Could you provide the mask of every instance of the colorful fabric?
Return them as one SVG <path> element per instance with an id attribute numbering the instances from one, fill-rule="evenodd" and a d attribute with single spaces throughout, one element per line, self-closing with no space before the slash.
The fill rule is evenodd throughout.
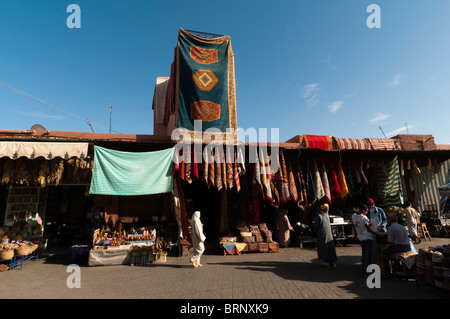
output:
<path id="1" fill-rule="evenodd" d="M 400 148 L 400 144 L 398 139 L 378 138 L 366 138 L 366 139 L 371 146 L 372 150 L 399 150 Z"/>
<path id="2" fill-rule="evenodd" d="M 371 149 L 371 145 L 369 144 L 367 140 L 363 139 L 345 138 L 334 138 L 338 149 L 342 149 L 363 150 L 369 150 Z"/>
<path id="3" fill-rule="evenodd" d="M 292 170 L 291 162 L 289 160 L 288 162 L 287 168 L 288 172 L 289 188 L 290 195 L 292 199 L 296 202 L 299 200 L 298 191 L 297 189 L 293 171 Z"/>
<path id="4" fill-rule="evenodd" d="M 235 150 L 234 159 L 234 165 L 233 169 L 234 177 L 234 182 L 236 186 L 238 194 L 240 192 L 241 188 L 239 175 L 237 159 L 236 151 Z"/>
<path id="5" fill-rule="evenodd" d="M 185 161 L 185 179 L 188 183 L 192 183 L 192 165 L 190 145 L 186 148 L 186 152 L 183 153 Z"/>
<path id="6" fill-rule="evenodd" d="M 117 151 L 97 146 L 94 146 L 94 163 L 90 188 L 90 194 L 114 195 L 145 195 L 172 192 L 173 186 L 173 162 L 174 148 L 151 152 L 138 152 L 134 153 L 130 152 Z"/>
<path id="7" fill-rule="evenodd" d="M 309 135 L 303 135 L 304 137 L 305 146 L 308 148 L 314 148 L 328 150 L 332 150 L 332 138 L 329 136 Z"/>
<path id="8" fill-rule="evenodd" d="M 194 131 L 194 120 L 202 120 L 202 131 L 211 128 L 216 128 L 223 132 L 228 128 L 237 128 L 235 88 L 234 56 L 229 35 L 215 38 L 206 38 L 194 35 L 181 28 L 178 35 L 176 73 L 176 87 L 177 127 Z"/>
<path id="9" fill-rule="evenodd" d="M 321 178 L 323 186 L 324 192 L 325 192 L 325 196 L 328 202 L 331 202 L 332 199 L 331 194 L 330 186 L 329 184 L 328 177 L 324 161 L 322 161 L 321 164 Z"/>
<path id="10" fill-rule="evenodd" d="M 398 205 L 402 205 L 404 201 L 402 186 L 399 167 L 398 162 L 398 157 L 396 156 L 385 165 L 382 163 L 376 167 L 376 181 L 378 196 L 378 204 L 382 206 Z"/>
<path id="11" fill-rule="evenodd" d="M 299 203 L 304 206 L 306 206 L 308 201 L 307 193 L 306 188 L 306 184 L 302 170 L 299 163 L 297 161 L 297 168 L 296 166 L 297 171 L 298 185 L 298 193 Z"/>
<path id="12" fill-rule="evenodd" d="M 332 201 L 333 201 L 341 195 L 341 190 L 337 175 L 336 170 L 333 164 L 331 164 L 329 179 L 330 189 L 331 197 Z"/>
<path id="13" fill-rule="evenodd" d="M 345 177 L 345 175 L 340 162 L 338 162 L 337 167 L 337 177 L 341 192 L 340 194 L 341 198 L 345 198 L 349 193 L 348 187 L 347 184 Z"/>
<path id="14" fill-rule="evenodd" d="M 281 205 L 283 205 L 289 201 L 290 200 L 289 183 L 288 178 L 287 169 L 284 156 L 282 151 L 280 149 L 280 162 L 279 169 L 281 177 Z"/>
<path id="15" fill-rule="evenodd" d="M 313 158 L 311 168 L 311 172 L 314 182 L 316 197 L 316 198 L 320 200 L 321 199 L 325 196 L 325 193 L 319 170 L 318 169 L 316 161 Z"/>

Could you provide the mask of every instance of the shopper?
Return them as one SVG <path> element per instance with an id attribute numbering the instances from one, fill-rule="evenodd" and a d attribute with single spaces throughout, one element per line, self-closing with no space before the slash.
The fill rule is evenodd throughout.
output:
<path id="1" fill-rule="evenodd" d="M 359 209 L 356 213 L 352 215 L 352 221 L 355 232 L 357 237 L 360 242 L 362 250 L 361 262 L 362 270 L 365 274 L 367 267 L 371 264 L 373 249 L 373 238 L 371 233 L 370 222 L 367 217 L 368 209 L 367 205 L 361 205 Z"/>
<path id="2" fill-rule="evenodd" d="M 330 222 L 328 213 L 329 209 L 329 205 L 325 203 L 320 206 L 320 211 L 317 212 L 315 217 L 314 226 L 316 233 L 317 243 L 317 247 L 318 259 L 322 261 L 327 270 L 336 266 L 337 258 Z"/>
<path id="3" fill-rule="evenodd" d="M 369 212 L 368 217 L 371 223 L 371 227 L 374 232 L 385 232 L 387 231 L 386 224 L 387 224 L 386 215 L 383 209 L 375 205 L 375 201 L 373 199 L 369 198 L 367 202 L 369 208 Z"/>
<path id="4" fill-rule="evenodd" d="M 410 237 L 414 240 L 416 244 L 419 244 L 422 240 L 418 237 L 417 226 L 420 221 L 420 214 L 417 210 L 413 208 L 411 202 L 407 201 L 405 204 L 405 209 L 403 210 L 403 214 L 405 215 L 407 223 L 408 230 Z"/>
<path id="5" fill-rule="evenodd" d="M 285 209 L 282 210 L 278 209 L 277 214 L 277 223 L 278 239 L 280 247 L 288 247 L 290 243 L 290 232 L 294 230 L 290 223 L 288 216 L 288 211 Z"/>
<path id="6" fill-rule="evenodd" d="M 203 232 L 203 226 L 200 219 L 201 216 L 200 211 L 195 211 L 192 216 L 191 223 L 192 235 L 193 255 L 191 259 L 191 262 L 194 267 L 199 267 L 204 266 L 200 263 L 200 259 L 205 249 L 204 243 L 206 239 L 206 237 Z"/>

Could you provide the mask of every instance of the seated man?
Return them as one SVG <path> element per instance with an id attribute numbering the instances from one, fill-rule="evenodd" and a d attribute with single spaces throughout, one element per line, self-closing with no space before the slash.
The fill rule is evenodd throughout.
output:
<path id="1" fill-rule="evenodd" d="M 390 269 L 388 262 L 391 258 L 391 254 L 402 252 L 407 252 L 411 250 L 408 231 L 406 229 L 403 225 L 398 224 L 396 215 L 389 215 L 387 218 L 388 229 L 387 230 L 387 240 L 390 246 L 382 252 L 386 256 L 385 265 L 388 266 L 386 269 Z"/>

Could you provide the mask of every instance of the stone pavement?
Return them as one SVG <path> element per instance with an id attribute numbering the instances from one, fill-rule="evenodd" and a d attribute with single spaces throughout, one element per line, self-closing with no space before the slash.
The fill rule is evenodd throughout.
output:
<path id="1" fill-rule="evenodd" d="M 0 272 L 0 299 L 124 299 L 150 299 L 154 300 L 171 299 L 188 300 L 203 299 L 228 299 L 232 300 L 253 299 L 263 300 L 272 299 L 406 299 L 449 299 L 450 293 L 436 288 L 423 286 L 418 289 L 414 280 L 381 279 L 381 288 L 368 288 L 366 282 L 368 274 L 363 274 L 360 269 L 360 245 L 350 244 L 345 247 L 337 247 L 338 263 L 337 268 L 326 270 L 316 259 L 316 251 L 314 247 L 305 248 L 293 247 L 281 249 L 278 253 L 248 253 L 236 255 L 205 254 L 201 260 L 205 267 L 195 268 L 191 266 L 188 257 L 167 257 L 166 264 L 152 264 L 145 266 L 132 266 L 126 265 L 89 267 L 85 264 L 80 264 L 81 278 L 81 288 L 68 288 L 67 279 L 71 274 L 67 269 L 69 259 L 67 255 L 54 254 L 44 256 L 38 260 L 32 260 L 25 263 L 22 269 Z M 433 240 L 416 245 L 417 249 L 432 246 L 450 243 L 450 238 L 433 238 Z"/>

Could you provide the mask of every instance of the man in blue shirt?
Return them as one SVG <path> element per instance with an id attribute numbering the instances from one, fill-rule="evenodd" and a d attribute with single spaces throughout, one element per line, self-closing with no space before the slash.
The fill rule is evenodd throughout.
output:
<path id="1" fill-rule="evenodd" d="M 371 229 L 375 232 L 387 232 L 387 227 L 386 229 L 387 221 L 386 214 L 382 208 L 375 206 L 375 202 L 373 199 L 369 198 L 367 202 L 369 208 L 368 217 L 370 221 L 372 224 Z"/>

